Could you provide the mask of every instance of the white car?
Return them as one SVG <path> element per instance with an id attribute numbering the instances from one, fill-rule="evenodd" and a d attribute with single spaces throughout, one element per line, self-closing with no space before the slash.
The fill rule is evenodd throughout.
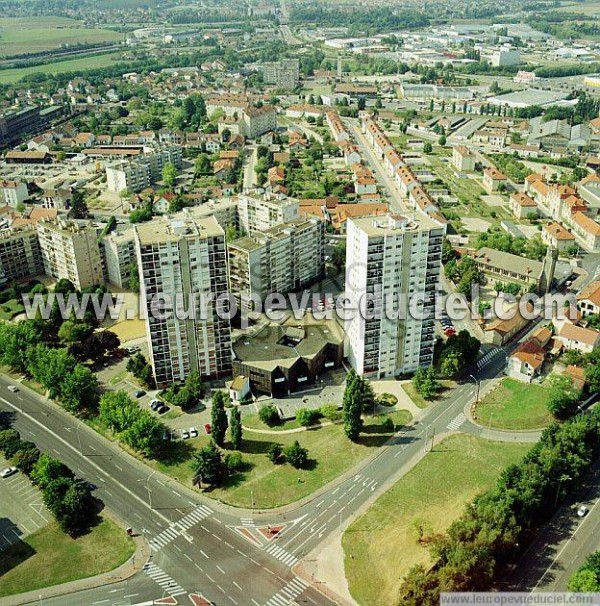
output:
<path id="1" fill-rule="evenodd" d="M 14 393 L 19 391 L 19 388 L 15 385 L 10 385 L 6 388 L 10 391 Z"/>
<path id="2" fill-rule="evenodd" d="M 5 478 L 9 477 L 16 473 L 18 471 L 16 467 L 8 467 L 0 471 L 0 477 Z"/>
<path id="3" fill-rule="evenodd" d="M 195 427 L 191 427 L 189 430 L 189 434 L 191 438 L 195 438 L 198 437 L 198 431 Z"/>
<path id="4" fill-rule="evenodd" d="M 587 506 L 583 505 L 582 505 L 578 508 L 577 512 L 577 516 L 583 518 L 587 514 L 589 510 Z"/>

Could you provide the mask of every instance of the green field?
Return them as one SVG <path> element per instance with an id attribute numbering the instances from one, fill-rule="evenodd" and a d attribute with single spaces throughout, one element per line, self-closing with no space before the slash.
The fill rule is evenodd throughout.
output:
<path id="1" fill-rule="evenodd" d="M 40 52 L 57 48 L 65 44 L 92 44 L 106 42 L 118 41 L 123 39 L 123 34 L 109 30 L 86 28 L 82 26 L 82 22 L 66 18 L 54 17 L 32 17 L 30 18 L 0 18 L 0 57 Z"/>
<path id="2" fill-rule="evenodd" d="M 106 517 L 85 536 L 74 539 L 60 530 L 56 523 L 51 523 L 0 553 L 0 597 L 26 592 L 100 574 L 114 569 L 122 564 L 133 554 L 135 547 L 133 542 L 120 527 Z"/>
<path id="3" fill-rule="evenodd" d="M 584 15 L 593 16 L 597 17 L 600 12 L 600 2 L 594 0 L 590 2 L 565 2 L 555 10 L 563 12 L 574 13 L 578 13 Z"/>
<path id="4" fill-rule="evenodd" d="M 0 83 L 4 84 L 17 82 L 23 77 L 33 73 L 56 74 L 73 71 L 81 71 L 99 68 L 108 67 L 118 62 L 121 55 L 120 51 L 119 52 L 109 53 L 61 61 L 30 67 L 8 69 L 0 71 Z"/>
<path id="5" fill-rule="evenodd" d="M 264 509 L 276 507 L 296 501 L 312 493 L 373 453 L 394 434 L 383 427 L 383 419 L 388 415 L 398 427 L 408 423 L 411 417 L 408 411 L 402 410 L 387 415 L 366 418 L 364 430 L 357 444 L 351 442 L 345 437 L 342 425 L 333 425 L 298 433 L 273 435 L 244 432 L 242 456 L 248 468 L 232 476 L 223 487 L 207 491 L 206 495 L 235 506 L 250 508 L 253 503 L 256 508 Z M 195 439 L 176 443 L 180 449 L 180 461 L 175 456 L 172 463 L 148 461 L 149 465 L 154 466 L 187 485 L 191 485 L 193 473 L 190 457 L 192 448 L 200 448 L 208 443 L 208 437 L 203 435 Z M 276 442 L 285 447 L 296 440 L 308 450 L 309 458 L 312 462 L 312 468 L 300 470 L 295 469 L 288 464 L 274 465 L 266 456 L 271 444 Z"/>
<path id="6" fill-rule="evenodd" d="M 20 302 L 15 299 L 12 299 L 0 305 L 0 319 L 7 321 L 12 320 L 15 316 L 24 311 L 24 306 Z"/>
<path id="7" fill-rule="evenodd" d="M 502 470 L 522 457 L 531 446 L 525 445 L 491 442 L 464 435 L 457 435 L 447 438 L 374 503 L 367 513 L 353 523 L 343 535 L 346 575 L 352 596 L 362 606 L 386 606 L 397 603 L 397 594 L 402 578 L 414 564 L 428 565 L 432 563 L 426 541 L 419 543 L 413 527 L 416 519 L 422 520 L 427 530 L 425 539 L 445 531 L 451 522 L 459 517 L 466 503 L 479 493 L 491 487 Z"/>
<path id="8" fill-rule="evenodd" d="M 501 385 L 485 396 L 476 408 L 477 421 L 482 425 L 499 429 L 514 430 L 538 429 L 546 426 L 554 419 L 547 408 L 547 399 L 548 391 L 545 387 L 534 384 L 526 384 L 510 378 L 504 378 Z"/>

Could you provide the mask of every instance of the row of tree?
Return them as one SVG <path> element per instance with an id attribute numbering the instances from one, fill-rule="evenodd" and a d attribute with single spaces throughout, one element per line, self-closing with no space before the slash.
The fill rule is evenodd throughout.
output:
<path id="1" fill-rule="evenodd" d="M 562 424 L 554 423 L 544 431 L 540 440 L 529 452 L 519 464 L 511 465 L 503 472 L 494 488 L 478 496 L 468 504 L 462 516 L 451 525 L 446 535 L 433 540 L 431 550 L 437 564 L 429 570 L 422 566 L 413 567 L 403 581 L 398 604 L 405 606 L 431 606 L 439 604 L 440 591 L 458 592 L 487 591 L 502 574 L 508 565 L 515 561 L 526 547 L 534 531 L 550 518 L 560 502 L 572 488 L 577 487 L 598 455 L 600 444 L 600 410 L 587 415 L 580 415 Z"/>
<path id="2" fill-rule="evenodd" d="M 48 454 L 40 451 L 33 442 L 21 440 L 19 432 L 13 429 L 1 429 L 0 434 L 0 449 L 6 458 L 10 460 L 21 471 L 27 475 L 41 489 L 44 504 L 56 519 L 62 530 L 74 536 L 81 534 L 93 523 L 96 513 L 90 488 L 88 483 L 76 477 L 70 469 L 58 460 L 53 458 Z"/>

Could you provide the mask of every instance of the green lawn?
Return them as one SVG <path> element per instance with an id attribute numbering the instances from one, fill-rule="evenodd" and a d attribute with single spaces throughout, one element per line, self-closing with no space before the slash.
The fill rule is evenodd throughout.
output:
<path id="1" fill-rule="evenodd" d="M 417 392 L 412 382 L 407 382 L 402 384 L 401 387 L 417 407 L 422 408 L 422 409 L 427 407 L 432 403 L 441 398 L 447 390 L 452 389 L 456 387 L 456 382 L 451 380 L 440 380 L 441 389 L 433 400 L 427 400 Z"/>
<path id="2" fill-rule="evenodd" d="M 547 408 L 547 388 L 536 384 L 526 384 L 510 378 L 504 378 L 502 384 L 483 398 L 476 410 L 477 419 L 480 424 L 498 429 L 517 430 L 538 429 L 546 426 L 554 419 Z"/>
<path id="3" fill-rule="evenodd" d="M 274 427 L 270 427 L 261 421 L 258 414 L 250 414 L 242 417 L 242 422 L 245 427 L 264 430 L 275 431 L 281 431 L 295 429 L 302 427 L 300 423 L 296 419 L 292 419 Z"/>
<path id="4" fill-rule="evenodd" d="M 292 434 L 269 435 L 245 432 L 243 441 L 242 456 L 248 468 L 229 479 L 226 485 L 217 489 L 207 491 L 206 495 L 234 506 L 251 508 L 253 494 L 255 507 L 262 509 L 272 508 L 296 501 L 310 494 L 371 454 L 394 434 L 383 427 L 383 420 L 388 415 L 398 427 L 409 422 L 411 417 L 408 411 L 403 410 L 365 420 L 365 429 L 358 443 L 352 443 L 345 437 L 342 425 L 334 425 Z M 193 440 L 173 443 L 177 451 L 172 453 L 171 462 L 149 461 L 149 465 L 154 466 L 184 484 L 191 485 L 193 471 L 190 459 L 194 450 L 208 444 L 208 437 L 203 435 Z M 309 459 L 313 462 L 310 469 L 296 470 L 288 464 L 274 465 L 266 456 L 271 443 L 277 442 L 285 447 L 296 440 L 309 451 Z"/>
<path id="5" fill-rule="evenodd" d="M 82 71 L 113 66 L 119 59 L 122 53 L 118 52 L 109 53 L 62 61 L 58 61 L 46 64 L 29 67 L 0 70 L 0 83 L 13 83 L 18 81 L 25 76 L 34 73 L 56 74 L 74 71 Z"/>
<path id="6" fill-rule="evenodd" d="M 21 302 L 15 299 L 12 299 L 0 305 L 0 320 L 10 321 L 17 315 L 24 312 L 24 307 Z"/>
<path id="7" fill-rule="evenodd" d="M 97 29 L 83 27 L 83 22 L 66 18 L 46 16 L 42 17 L 12 18 L 0 18 L 0 57 L 29 53 L 36 53 L 58 48 L 66 44 L 90 44 L 122 40 L 124 35 L 111 30 Z"/>
<path id="8" fill-rule="evenodd" d="M 531 446 L 527 445 L 491 442 L 464 435 L 455 435 L 447 438 L 374 503 L 370 509 L 350 526 L 343 536 L 346 575 L 352 596 L 362 606 L 386 606 L 397 603 L 397 594 L 402 578 L 414 564 L 430 565 L 432 561 L 426 543 L 418 543 L 413 527 L 414 521 L 420 518 L 428 529 L 426 537 L 444 532 L 452 521 L 461 514 L 466 503 L 479 493 L 491 487 L 502 470 L 522 457 Z"/>
<path id="9" fill-rule="evenodd" d="M 56 523 L 51 523 L 11 547 L 0 553 L 0 597 L 26 592 L 96 575 L 112 570 L 122 564 L 133 554 L 135 547 L 134 543 L 121 528 L 108 518 L 103 518 L 101 522 L 86 535 L 75 539 L 61 531 Z"/>

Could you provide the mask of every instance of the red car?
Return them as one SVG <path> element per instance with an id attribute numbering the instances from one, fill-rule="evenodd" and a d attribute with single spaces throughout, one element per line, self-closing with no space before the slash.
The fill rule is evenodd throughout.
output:
<path id="1" fill-rule="evenodd" d="M 211 425 L 207 423 L 207 424 L 204 425 L 205 432 L 208 434 L 211 434 Z"/>
<path id="2" fill-rule="evenodd" d="M 456 329 L 453 327 L 448 327 L 444 329 L 444 334 L 448 337 L 457 335 L 456 334 Z"/>

